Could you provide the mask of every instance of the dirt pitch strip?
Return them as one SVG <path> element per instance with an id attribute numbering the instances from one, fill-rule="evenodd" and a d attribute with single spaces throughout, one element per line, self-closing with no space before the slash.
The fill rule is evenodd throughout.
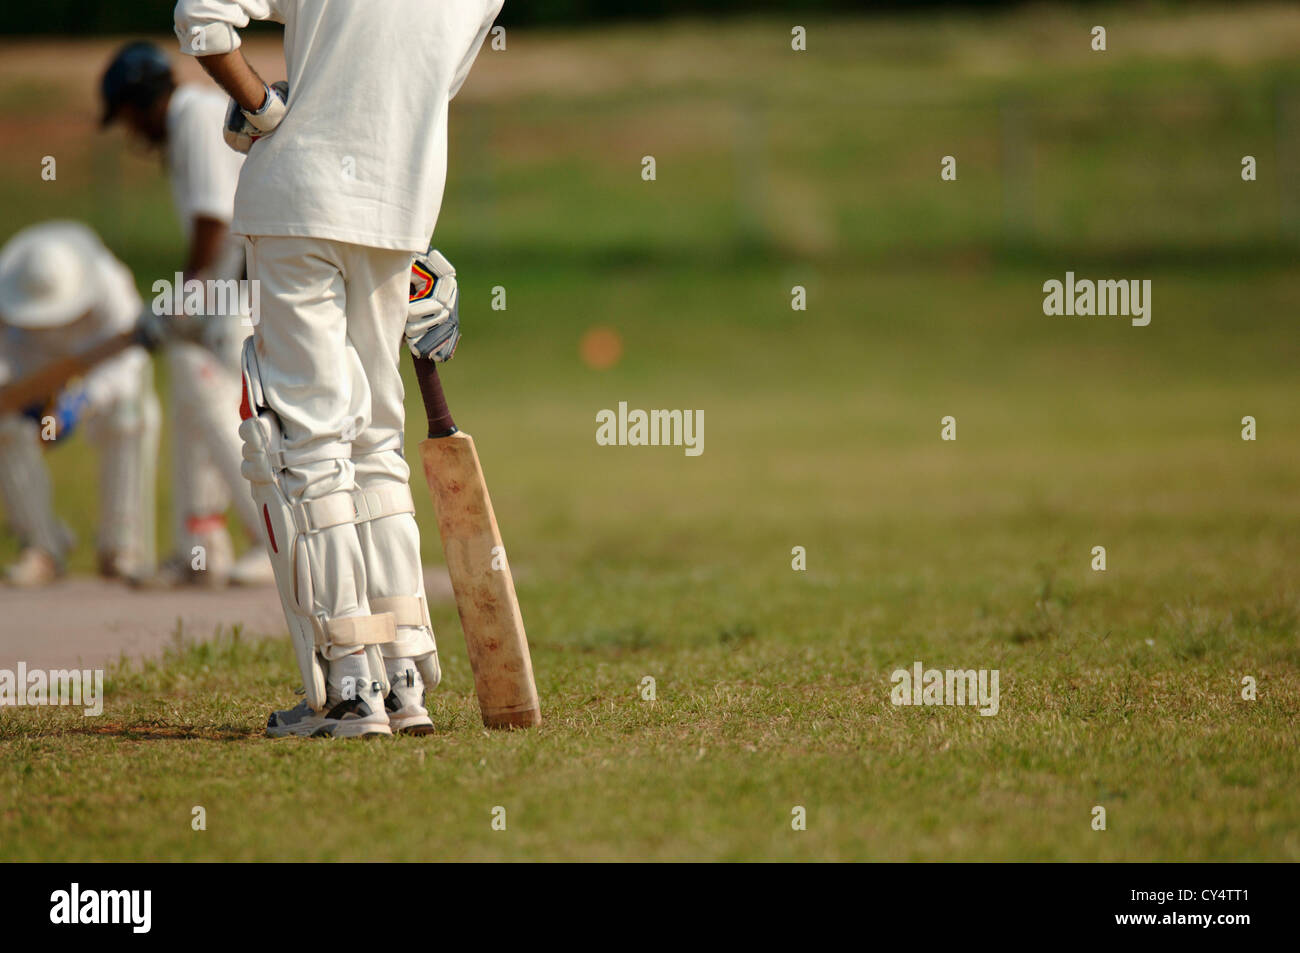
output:
<path id="1" fill-rule="evenodd" d="M 14 669 L 20 660 L 30 668 L 103 667 L 125 658 L 133 661 L 159 657 L 167 646 L 210 638 L 239 624 L 246 635 L 277 635 L 285 633 L 284 617 L 275 587 L 138 591 L 96 578 L 74 577 L 44 589 L 0 589 L 0 610 L 5 620 L 0 629 L 0 669 Z M 431 602 L 452 602 L 452 591 L 444 568 L 426 570 L 426 591 Z"/>

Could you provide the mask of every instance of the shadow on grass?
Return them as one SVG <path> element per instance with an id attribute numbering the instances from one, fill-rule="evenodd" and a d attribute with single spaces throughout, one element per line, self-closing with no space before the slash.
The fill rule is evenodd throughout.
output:
<path id="1" fill-rule="evenodd" d="M 90 726 L 62 728 L 57 731 L 60 735 L 95 737 L 113 737 L 127 740 L 146 741 L 198 740 L 230 742 L 265 737 L 263 730 L 229 725 L 205 726 L 193 726 L 158 724 L 136 724 L 108 723 Z"/>

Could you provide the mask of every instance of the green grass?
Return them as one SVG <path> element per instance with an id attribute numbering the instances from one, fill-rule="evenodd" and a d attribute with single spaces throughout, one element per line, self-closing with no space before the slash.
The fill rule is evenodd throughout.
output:
<path id="1" fill-rule="evenodd" d="M 1104 64 L 1062 50 L 1086 15 L 1037 10 L 1003 19 L 883 20 L 811 30 L 819 55 L 787 59 L 781 23 L 685 24 L 511 39 L 512 50 L 568 57 L 647 79 L 550 94 L 539 84 L 469 86 L 454 118 L 451 185 L 439 241 L 461 270 L 466 340 L 444 377 L 460 422 L 476 437 L 518 580 L 546 721 L 535 733 L 489 733 L 480 728 L 454 607 L 434 607 L 446 679 L 430 700 L 437 736 L 384 743 L 267 741 L 259 736 L 269 707 L 291 705 L 297 678 L 286 642 L 222 636 L 113 673 L 101 719 L 48 710 L 0 710 L 0 857 L 11 859 L 677 859 L 1086 860 L 1299 859 L 1300 523 L 1295 260 L 1278 204 L 1278 170 L 1242 184 L 1239 155 L 1272 149 L 1272 91 L 1297 79 L 1293 51 L 1276 49 L 1280 8 L 1250 8 L 1220 32 L 1216 13 L 1106 15 L 1114 51 Z M 118 156 L 123 193 L 81 192 L 93 219 L 109 206 L 138 211 L 97 220 L 144 282 L 175 267 L 164 191 L 134 159 Z M 1153 280 L 1153 323 L 1042 316 L 1042 281 L 1065 273 Z M 623 399 L 632 406 L 704 409 L 704 451 L 597 447 L 594 413 Z M 890 673 L 920 660 L 928 667 L 999 669 L 1001 712 L 892 706 Z M 1026 98 L 1035 182 L 1023 233 L 1005 231 L 998 117 L 1008 97 Z M 88 531 L 85 448 L 77 443 L 52 455 L 61 506 Z M 593 324 L 614 327 L 626 343 L 623 361 L 602 373 L 579 361 L 578 338 Z M 426 493 L 415 488 L 427 561 L 440 560 Z M 7 178 L 0 197 L 36 218 L 38 206 Z M 1259 55 L 1209 59 L 1217 35 L 1231 52 L 1254 36 Z M 736 143 L 762 143 L 760 172 L 737 160 Z M 958 183 L 938 183 L 938 157 L 959 155 Z M 644 153 L 660 156 L 658 182 L 638 178 Z M 789 311 L 791 285 L 809 288 L 808 312 Z M 733 104 L 748 89 L 759 92 L 758 120 Z M 666 50 L 684 51 L 657 74 L 643 63 Z M 487 309 L 492 286 L 507 287 L 508 311 Z M 957 416 L 958 441 L 939 440 L 939 419 Z M 1245 414 L 1259 419 L 1258 441 L 1239 439 Z M 1094 545 L 1107 547 L 1107 572 L 1089 570 Z M 807 547 L 808 571 L 791 570 L 791 547 Z M 793 807 L 807 808 L 808 830 L 791 830 Z M 207 809 L 207 831 L 191 830 L 193 806 Z M 1095 805 L 1107 808 L 1107 831 L 1090 829 Z M 1258 699 L 1241 698 L 1242 677 L 1258 680 Z M 491 830 L 495 806 L 506 808 L 508 830 Z M 721 39 L 715 62 L 694 54 Z"/>

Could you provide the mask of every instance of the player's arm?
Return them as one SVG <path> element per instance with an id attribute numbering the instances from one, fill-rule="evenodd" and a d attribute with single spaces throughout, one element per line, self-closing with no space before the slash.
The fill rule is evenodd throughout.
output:
<path id="1" fill-rule="evenodd" d="M 242 42 L 238 32 L 252 20 L 284 20 L 284 9 L 293 0 L 179 0 L 174 11 L 174 26 L 182 52 L 196 57 L 202 67 L 234 100 L 243 115 L 228 118 L 227 126 L 233 134 L 244 132 L 232 126 L 241 125 L 252 138 L 272 132 L 283 117 L 285 110 L 284 97 L 276 94 L 262 79 L 248 62 L 240 48 Z"/>
<path id="2" fill-rule="evenodd" d="M 227 223 L 219 219 L 198 214 L 193 220 L 188 256 L 184 271 L 185 276 L 189 277 L 207 273 L 217 261 L 224 249 L 228 231 Z"/>
<path id="3" fill-rule="evenodd" d="M 198 61 L 203 68 L 239 105 L 246 113 L 256 114 L 267 105 L 268 87 L 247 61 L 241 50 L 236 49 L 228 52 L 206 55 L 198 54 Z"/>

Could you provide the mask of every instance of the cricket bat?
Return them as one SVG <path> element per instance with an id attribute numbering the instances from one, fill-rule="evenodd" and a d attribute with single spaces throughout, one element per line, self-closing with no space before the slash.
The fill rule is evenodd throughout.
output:
<path id="1" fill-rule="evenodd" d="M 69 381 L 85 374 L 104 361 L 133 346 L 144 343 L 144 339 L 138 327 L 107 338 L 86 351 L 53 361 L 24 378 L 0 387 L 0 414 L 19 412 L 51 398 Z"/>
<path id="2" fill-rule="evenodd" d="M 429 422 L 429 437 L 419 444 L 425 474 L 437 515 L 444 555 L 464 633 L 483 722 L 488 728 L 529 727 L 541 724 L 540 708 L 524 626 L 503 544 L 472 437 L 457 428 L 451 416 L 434 361 L 417 357 L 414 363 Z"/>

